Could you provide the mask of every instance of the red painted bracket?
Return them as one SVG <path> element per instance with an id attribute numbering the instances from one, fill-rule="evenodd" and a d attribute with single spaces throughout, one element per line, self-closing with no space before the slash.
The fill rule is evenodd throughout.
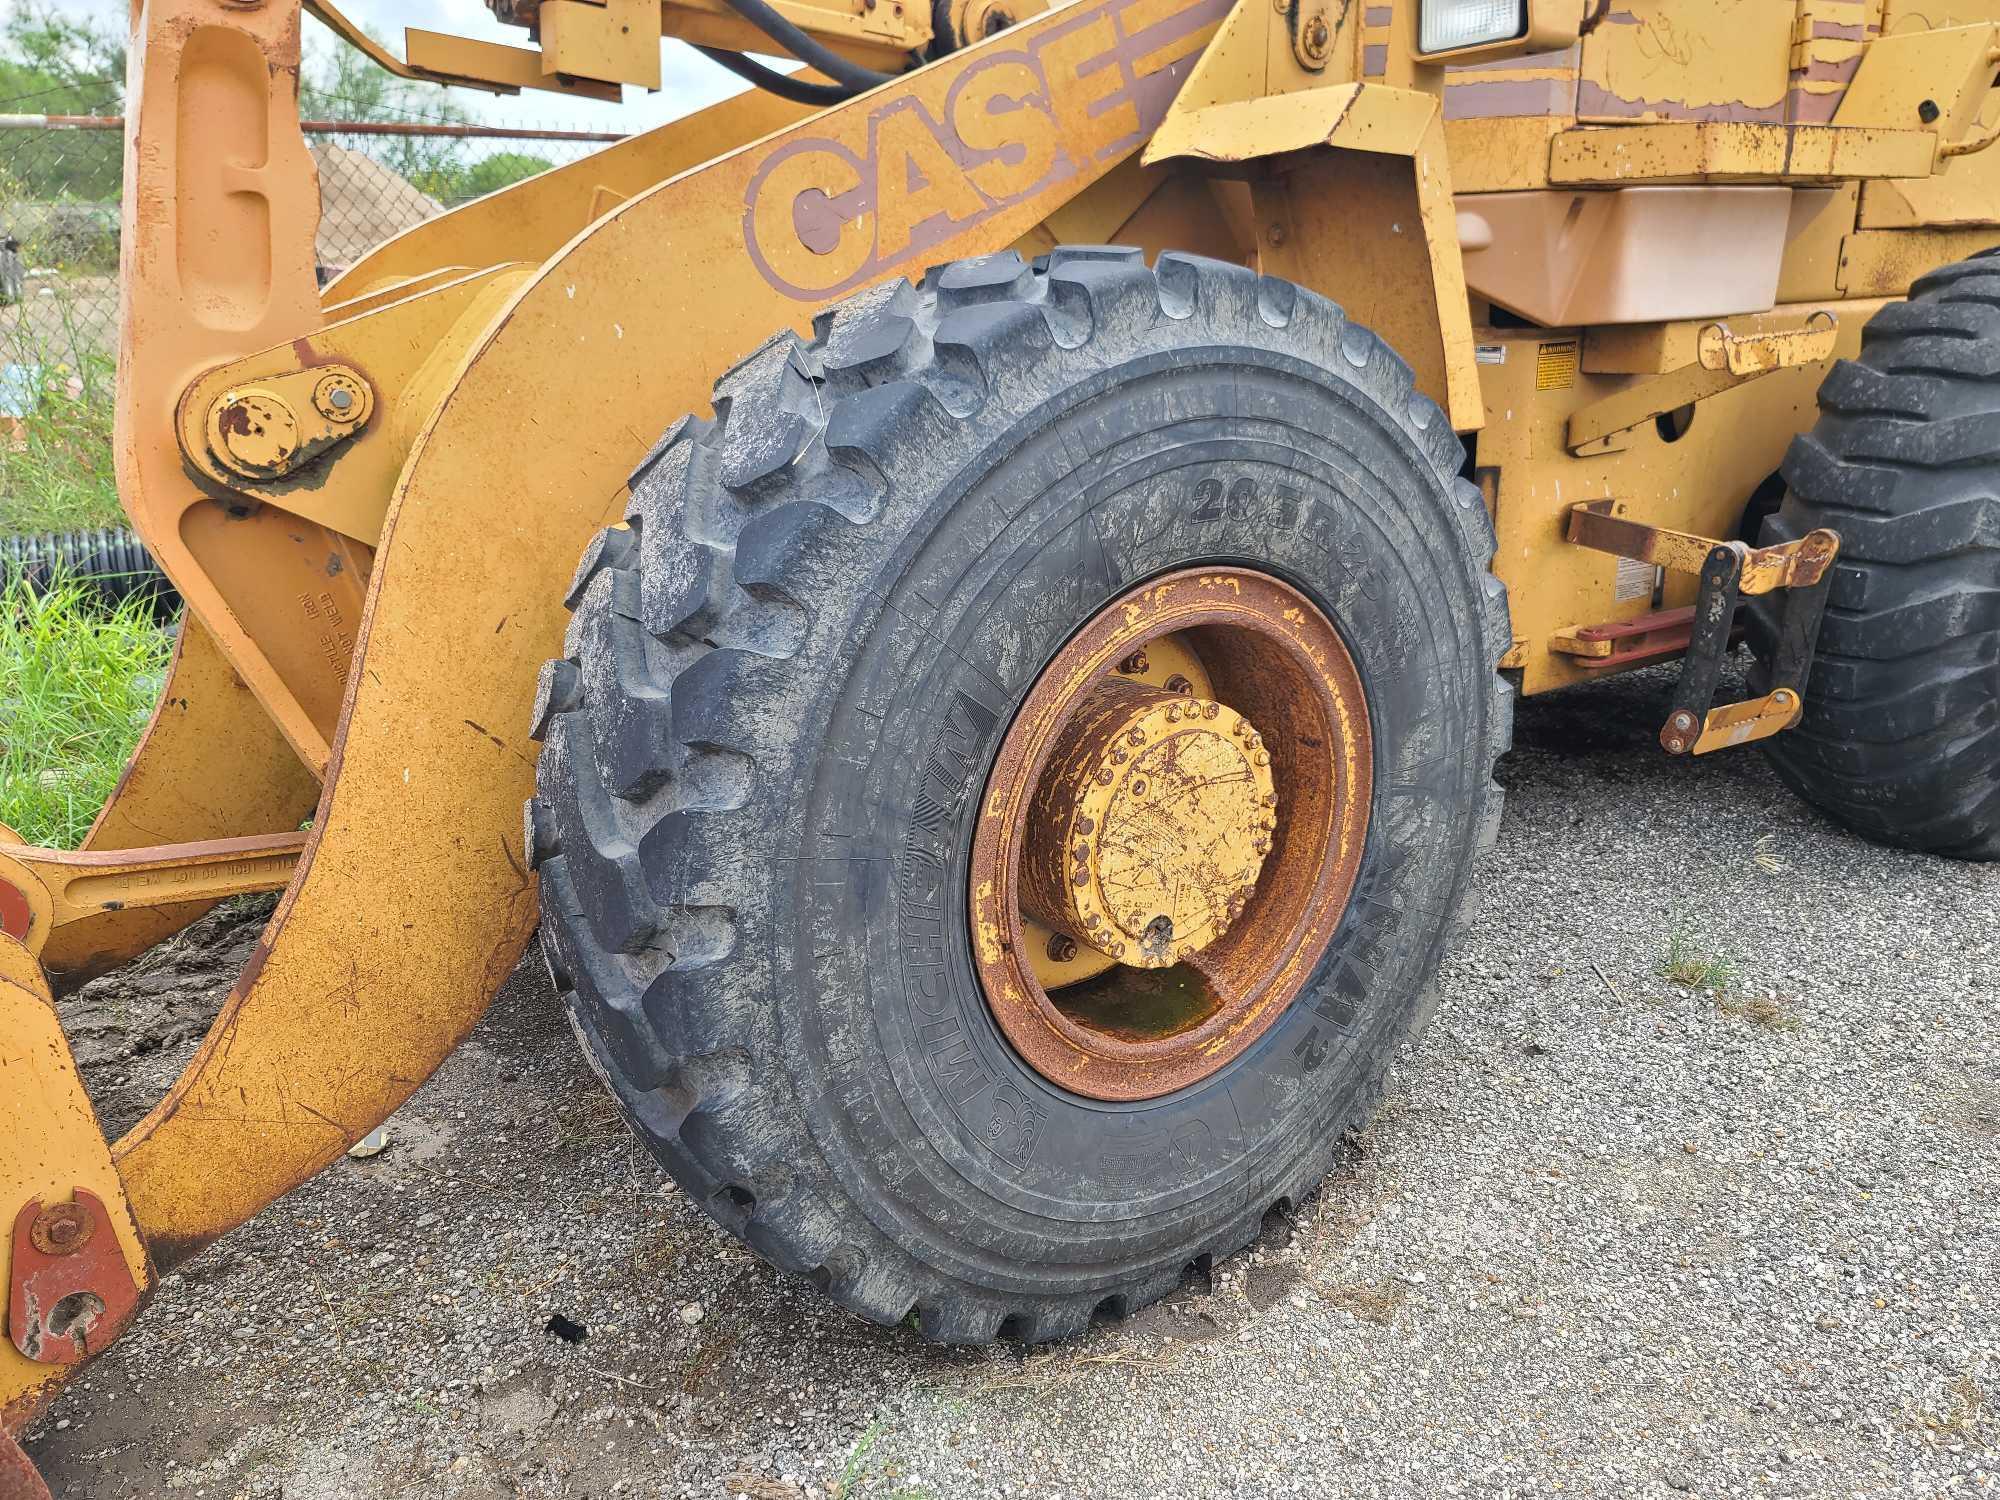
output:
<path id="1" fill-rule="evenodd" d="M 75 1364 L 112 1342 L 137 1310 L 141 1290 L 132 1277 L 113 1224 L 100 1198 L 79 1187 L 72 1202 L 44 1206 L 39 1198 L 24 1205 L 15 1219 L 8 1327 L 12 1343 L 28 1359 L 44 1363 Z"/>

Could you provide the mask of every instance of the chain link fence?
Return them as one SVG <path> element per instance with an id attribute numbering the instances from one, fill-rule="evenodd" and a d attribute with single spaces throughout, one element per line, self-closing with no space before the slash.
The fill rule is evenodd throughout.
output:
<path id="1" fill-rule="evenodd" d="M 115 116 L 0 115 L 0 417 L 19 423 L 47 394 L 109 404 L 117 338 L 123 121 Z M 588 154 L 621 137 L 602 132 L 531 130 L 425 122 L 312 120 L 305 123 L 307 143 L 319 170 L 322 213 L 315 250 L 322 282 L 359 260 L 370 247 L 447 209 Z"/>

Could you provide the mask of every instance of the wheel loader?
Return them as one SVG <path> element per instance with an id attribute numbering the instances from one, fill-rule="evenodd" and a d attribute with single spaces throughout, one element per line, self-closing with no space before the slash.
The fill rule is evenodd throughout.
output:
<path id="1" fill-rule="evenodd" d="M 1056 1340 L 1158 1297 L 1315 1185 L 1429 1007 L 1433 976 L 1498 819 L 1513 700 L 1655 664 L 1675 674 L 1661 752 L 1692 757 L 1756 742 L 1798 794 L 1865 836 L 1964 859 L 2000 856 L 2000 159 L 1997 0 L 1363 0 L 488 0 L 513 46 L 412 29 L 397 54 L 322 0 L 134 0 L 124 209 L 116 470 L 125 509 L 187 604 L 169 680 L 122 781 L 76 852 L 0 840 L 0 1407 L 13 1434 L 135 1317 L 155 1279 L 329 1164 L 394 1111 L 466 1034 L 535 935 L 587 1059 L 666 1171 L 725 1228 L 857 1313 L 940 1341 Z M 315 177 L 296 120 L 302 12 L 408 79 L 602 99 L 661 84 L 661 39 L 680 39 L 754 86 L 739 96 L 411 228 L 317 286 Z M 178 931 L 227 895 L 281 889 L 275 913 L 185 1075 L 123 1140 L 100 1135 L 50 998 Z M 37 1487 L 10 1440 L 0 1494 Z"/>

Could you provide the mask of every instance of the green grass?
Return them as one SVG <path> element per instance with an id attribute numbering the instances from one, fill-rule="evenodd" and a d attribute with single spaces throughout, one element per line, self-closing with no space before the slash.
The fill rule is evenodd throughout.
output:
<path id="1" fill-rule="evenodd" d="M 8 362 L 40 371 L 33 386 L 33 402 L 16 435 L 0 424 L 0 536 L 124 525 L 113 467 L 111 370 L 102 356 L 88 356 L 81 367 L 34 361 L 31 350 L 3 349 Z"/>
<path id="2" fill-rule="evenodd" d="M 107 610 L 82 588 L 61 581 L 40 597 L 17 584 L 0 591 L 0 798 L 0 820 L 33 844 L 75 848 L 114 786 L 151 711 L 173 644 L 143 604 L 131 603 Z"/>
<path id="3" fill-rule="evenodd" d="M 1673 983 L 1684 987 L 1719 991 L 1726 988 L 1734 976 L 1734 966 L 1727 958 L 1700 950 L 1685 931 L 1676 930 L 1671 934 L 1658 971 L 1662 977 Z"/>

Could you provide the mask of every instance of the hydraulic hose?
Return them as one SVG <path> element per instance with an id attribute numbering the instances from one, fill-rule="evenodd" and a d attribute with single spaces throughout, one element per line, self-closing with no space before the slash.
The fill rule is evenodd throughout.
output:
<path id="1" fill-rule="evenodd" d="M 766 92 L 797 103 L 816 106 L 830 106 L 854 97 L 862 90 L 836 83 L 822 84 L 795 78 L 768 68 L 742 53 L 724 49 L 699 46 L 695 49 L 711 60 Z"/>
<path id="2" fill-rule="evenodd" d="M 0 587 L 19 580 L 36 593 L 45 590 L 56 576 L 88 587 L 107 603 L 116 604 L 133 597 L 149 599 L 158 613 L 167 614 L 179 607 L 178 595 L 134 532 L 123 527 L 0 538 Z"/>
<path id="3" fill-rule="evenodd" d="M 777 43 L 788 53 L 853 92 L 861 92 L 888 82 L 894 75 L 877 72 L 852 62 L 829 49 L 788 20 L 764 0 L 724 0 L 725 4 L 740 17 Z"/>

